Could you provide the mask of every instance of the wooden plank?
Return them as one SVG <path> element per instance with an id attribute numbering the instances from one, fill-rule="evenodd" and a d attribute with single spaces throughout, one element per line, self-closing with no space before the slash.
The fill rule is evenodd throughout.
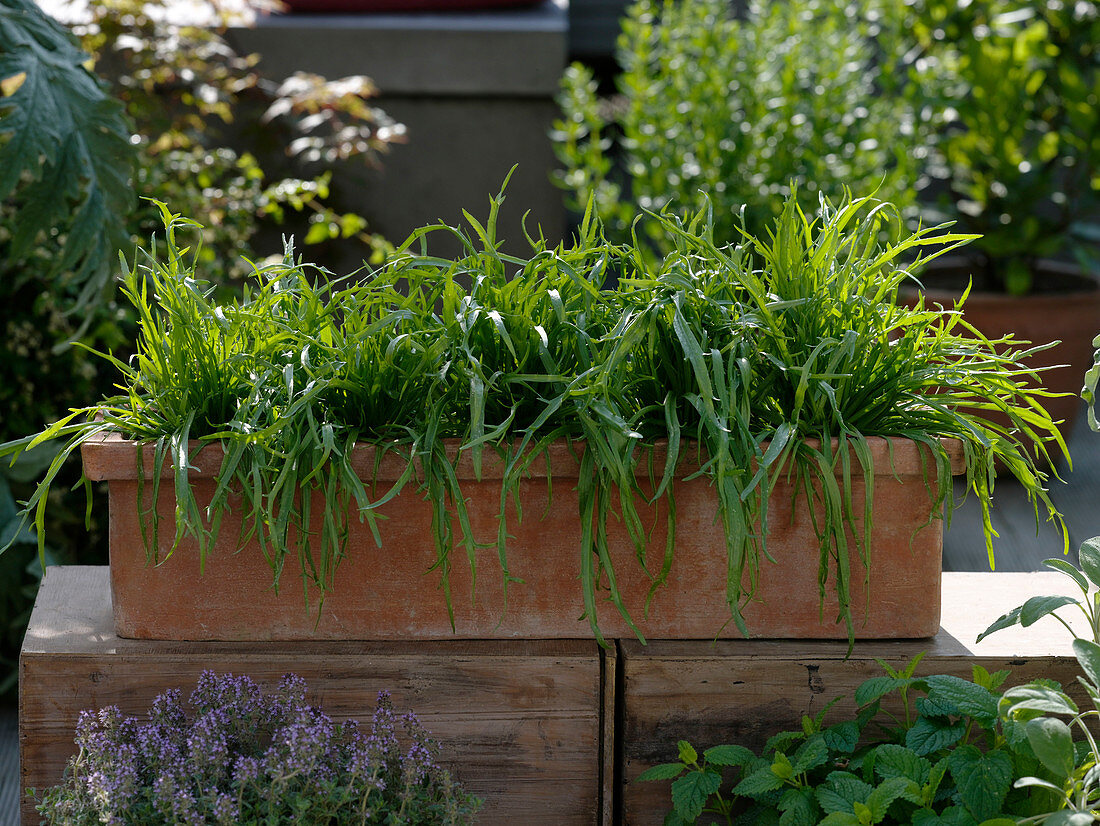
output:
<path id="1" fill-rule="evenodd" d="M 469 790 L 485 799 L 481 823 L 600 824 L 604 796 L 600 777 L 608 765 L 599 752 L 603 738 L 601 656 L 593 641 L 465 641 L 418 643 L 164 643 L 118 639 L 112 632 L 105 568 L 50 568 L 33 614 L 20 662 L 21 785 L 42 788 L 57 782 L 73 747 L 73 731 L 79 710 L 116 704 L 127 714 L 142 714 L 156 694 L 172 686 L 193 687 L 203 669 L 249 675 L 262 685 L 271 687 L 288 671 L 306 679 L 312 700 L 337 720 L 370 718 L 379 689 L 390 691 L 396 708 L 413 710 L 441 745 L 442 758 Z M 31 805 L 23 805 L 23 823 L 36 823 Z"/>
<path id="2" fill-rule="evenodd" d="M 1076 687 L 1077 664 L 1072 655 L 1071 638 L 1055 620 L 1045 620 L 1027 629 L 1009 629 L 975 645 L 975 639 L 993 620 L 1034 594 L 1071 593 L 1072 582 L 1056 574 L 944 574 L 942 631 L 933 639 L 858 643 L 848 659 L 845 644 L 822 641 L 662 641 L 643 646 L 635 641 L 621 641 L 622 664 L 623 824 L 659 824 L 670 807 L 668 783 L 631 783 L 648 766 L 676 760 L 677 740 L 686 739 L 700 749 L 723 743 L 738 743 L 758 750 L 777 731 L 799 729 L 802 716 L 816 714 L 836 697 L 841 697 L 826 719 L 837 721 L 855 712 L 852 691 L 866 679 L 883 673 L 875 657 L 899 667 L 923 651 L 919 674 L 947 673 L 969 678 L 975 662 L 989 669 L 1011 668 L 1013 684 L 1042 676 L 1054 679 L 1069 687 Z"/>

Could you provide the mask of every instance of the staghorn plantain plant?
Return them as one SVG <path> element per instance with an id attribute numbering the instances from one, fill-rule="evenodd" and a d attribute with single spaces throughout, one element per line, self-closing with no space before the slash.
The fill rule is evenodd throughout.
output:
<path id="1" fill-rule="evenodd" d="M 124 291 L 138 309 L 141 325 L 136 358 L 116 363 L 124 393 L 71 413 L 38 434 L 0 446 L 0 457 L 13 457 L 44 441 L 62 440 L 58 457 L 22 512 L 40 526 L 51 482 L 65 456 L 108 430 L 155 444 L 153 486 L 170 463 L 176 500 L 175 545 L 190 535 L 205 559 L 234 490 L 243 497 L 244 539 L 258 539 L 277 585 L 286 561 L 296 561 L 305 586 L 323 599 L 346 547 L 350 514 L 369 523 L 380 544 L 375 509 L 411 483 L 432 502 L 436 566 L 450 606 L 449 576 L 457 550 L 474 566 L 476 545 L 455 466 L 466 455 L 478 474 L 486 450 L 504 463 L 496 546 L 505 587 L 510 581 L 505 504 L 551 443 L 562 439 L 579 448 L 580 570 L 586 616 L 597 639 L 596 594 L 606 582 L 610 599 L 637 633 L 618 590 L 606 539 L 609 516 L 622 519 L 643 567 L 648 533 L 635 502 L 667 498 L 671 522 L 664 557 L 652 576 L 655 591 L 669 574 L 676 547 L 672 477 L 680 457 L 697 456 L 716 493 L 716 517 L 725 531 L 728 612 L 743 634 L 748 632 L 742 613 L 768 553 L 767 502 L 777 480 L 794 477 L 798 496 L 815 503 L 822 601 L 831 580 L 850 639 L 853 634 L 849 558 L 859 558 L 868 573 L 873 479 L 868 436 L 902 436 L 929 448 L 925 477 L 936 508 L 952 502 L 946 438 L 963 442 L 968 488 L 981 500 L 993 564 L 989 504 L 997 459 L 1022 482 L 1036 513 L 1062 523 L 1024 441 L 1036 443 L 1037 454 L 1066 449 L 1019 360 L 1029 352 L 1010 339 L 988 342 L 956 312 L 899 306 L 893 299 L 908 274 L 901 261 L 969 241 L 938 226 L 908 234 L 891 206 L 864 198 L 822 203 L 819 217 L 807 218 L 792 195 L 769 232 L 727 247 L 715 242 L 709 210 L 689 220 L 649 214 L 647 233 L 664 232 L 671 252 L 656 264 L 639 243 L 609 244 L 590 207 L 572 243 L 553 248 L 534 238 L 530 258 L 500 253 L 495 222 L 504 193 L 494 198 L 485 224 L 467 215 L 470 231 L 439 224 L 418 230 L 388 263 L 353 280 L 323 280 L 295 261 L 289 246 L 283 264 L 256 269 L 255 286 L 236 302 L 216 304 L 181 236 L 196 225 L 162 207 L 166 241 L 128 269 Z M 356 442 L 371 442 L 406 458 L 405 473 L 384 492 L 354 473 L 350 452 Z M 187 473 L 195 457 L 193 443 L 225 451 L 211 507 L 199 507 Z M 428 242 L 439 233 L 459 239 L 463 253 L 451 260 L 430 255 Z M 322 493 L 324 516 L 312 550 L 308 532 L 311 494 Z M 648 447 L 665 439 L 668 461 L 655 468 Z M 156 561 L 158 517 L 151 515 L 150 561 Z M 851 500 L 861 482 L 866 486 L 864 516 Z"/>

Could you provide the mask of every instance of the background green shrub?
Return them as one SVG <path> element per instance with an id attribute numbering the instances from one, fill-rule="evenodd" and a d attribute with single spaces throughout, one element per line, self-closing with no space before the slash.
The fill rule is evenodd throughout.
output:
<path id="1" fill-rule="evenodd" d="M 815 210 L 820 193 L 839 203 L 845 187 L 895 203 L 907 214 L 912 214 L 924 131 L 909 100 L 892 92 L 904 76 L 894 56 L 892 19 L 873 0 L 799 0 L 795 2 L 752 2 L 744 19 L 733 16 L 728 0 L 638 0 L 627 11 L 616 53 L 622 69 L 616 96 L 601 100 L 592 71 L 576 63 L 564 74 L 560 100 L 564 115 L 555 127 L 556 150 L 564 168 L 558 178 L 571 207 L 582 211 L 590 196 L 613 237 L 624 238 L 639 208 L 657 211 L 670 202 L 689 213 L 700 209 L 706 197 L 713 206 L 716 238 L 723 242 L 738 240 L 738 212 L 745 206 L 749 232 L 758 236 L 777 215 L 794 182 L 805 210 Z"/>

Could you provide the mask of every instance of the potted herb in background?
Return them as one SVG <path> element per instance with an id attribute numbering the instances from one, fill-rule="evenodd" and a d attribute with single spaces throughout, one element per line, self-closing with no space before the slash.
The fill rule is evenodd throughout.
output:
<path id="1" fill-rule="evenodd" d="M 1089 363 L 1090 340 L 1100 318 L 1100 295 L 1095 278 L 1100 265 L 1100 62 L 1100 7 L 1096 3 L 1026 2 L 991 0 L 962 4 L 940 0 L 919 0 L 896 7 L 893 19 L 919 54 L 907 90 L 917 106 L 932 114 L 937 128 L 928 132 L 931 221 L 954 220 L 959 231 L 981 235 L 957 260 L 942 260 L 920 275 L 928 299 L 949 305 L 973 279 L 966 312 L 968 320 L 992 338 L 1011 332 L 1034 342 L 1062 341 L 1059 346 L 1034 357 L 1034 366 L 1069 365 L 1043 374 L 1046 387 L 1069 395 L 1048 401 L 1048 408 L 1067 436 L 1080 409 L 1076 382 Z"/>
<path id="2" fill-rule="evenodd" d="M 668 203 L 691 212 L 708 203 L 713 211 L 715 238 L 722 243 L 738 241 L 742 207 L 751 233 L 758 237 L 779 214 L 785 196 L 796 186 L 803 209 L 814 211 L 820 194 L 837 203 L 846 190 L 875 194 L 912 217 L 921 171 L 918 159 L 925 143 L 920 119 L 907 98 L 894 93 L 905 73 L 893 50 L 884 53 L 875 41 L 886 18 L 871 4 L 837 0 L 750 3 L 744 16 L 735 15 L 728 0 L 641 0 L 630 5 L 623 19 L 616 56 L 622 70 L 616 81 L 618 93 L 601 99 L 593 73 L 579 62 L 570 66 L 561 80 L 562 117 L 552 134 L 562 169 L 556 178 L 571 209 L 583 211 L 590 197 L 613 238 L 626 239 L 639 208 L 658 211 Z M 657 236 L 651 242 L 666 245 L 671 239 Z"/>
<path id="3" fill-rule="evenodd" d="M 790 197 L 766 236 L 722 246 L 707 211 L 685 224 L 670 216 L 648 216 L 672 252 L 656 263 L 637 246 L 609 244 L 590 215 L 574 243 L 553 249 L 535 240 L 530 258 L 503 257 L 496 247 L 497 196 L 485 224 L 470 219 L 475 241 L 457 227 L 429 227 L 362 282 L 314 284 L 292 258 L 257 273 L 257 284 L 242 300 L 219 305 L 199 279 L 201 266 L 176 237 L 189 223 L 166 212 L 167 242 L 128 273 L 126 290 L 142 318 L 137 358 L 117 365 L 125 394 L 76 411 L 40 434 L 3 445 L 2 457 L 57 438 L 63 456 L 83 447 L 88 477 L 112 479 L 115 616 L 123 635 L 186 638 L 647 635 L 694 638 L 747 633 L 776 636 L 922 636 L 938 629 L 940 508 L 952 506 L 950 476 L 958 468 L 987 512 L 995 457 L 1019 479 L 1039 513 L 1061 522 L 1022 439 L 1034 440 L 1041 455 L 1058 435 L 1016 359 L 968 336 L 958 315 L 899 306 L 892 299 L 908 275 L 897 262 L 906 255 L 967 240 L 931 229 L 911 236 L 889 206 L 864 199 L 823 205 L 812 222 Z M 451 261 L 422 249 L 436 232 L 461 239 L 466 253 Z M 58 459 L 23 512 L 40 524 Z M 1010 428 L 987 419 L 991 409 L 1010 417 Z"/>

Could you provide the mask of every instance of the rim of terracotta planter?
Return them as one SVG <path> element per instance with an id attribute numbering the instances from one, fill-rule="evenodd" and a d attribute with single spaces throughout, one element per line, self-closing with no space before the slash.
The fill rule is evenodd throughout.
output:
<path id="1" fill-rule="evenodd" d="M 85 475 L 91 481 L 152 479 L 154 465 L 154 444 L 126 439 L 116 431 L 90 438 L 81 447 Z M 867 440 L 873 467 L 889 467 L 896 476 L 922 475 L 926 469 L 932 470 L 930 451 L 922 444 L 903 437 L 869 436 Z M 381 447 L 372 443 L 357 443 L 352 460 L 353 468 L 364 478 L 374 477 L 379 481 L 395 481 L 402 476 L 407 466 L 406 445 L 394 442 Z M 525 478 L 544 478 L 548 475 L 565 479 L 579 478 L 580 458 L 586 448 L 582 439 L 571 441 L 558 440 L 546 447 L 547 460 L 538 457 L 525 472 Z M 481 473 L 477 473 L 469 450 L 464 451 L 455 469 L 458 480 L 500 480 L 507 464 L 494 449 L 483 451 Z M 220 444 L 193 440 L 189 444 L 189 458 L 195 478 L 213 477 L 220 471 L 225 449 Z M 686 476 L 697 472 L 703 463 L 693 443 L 682 444 L 675 476 Z M 947 450 L 953 476 L 966 472 L 963 444 L 959 439 L 939 439 Z M 643 447 L 639 456 L 650 462 L 649 449 L 654 468 L 663 468 L 667 454 L 667 440 L 659 440 Z M 452 460 L 458 451 L 460 440 L 447 438 L 444 443 Z M 127 445 L 134 446 L 133 462 L 124 461 L 118 450 Z M 162 468 L 162 478 L 168 478 L 174 472 L 167 460 Z M 811 438 L 805 441 L 815 448 L 820 446 L 820 440 Z M 139 474 L 138 446 L 142 448 Z"/>

